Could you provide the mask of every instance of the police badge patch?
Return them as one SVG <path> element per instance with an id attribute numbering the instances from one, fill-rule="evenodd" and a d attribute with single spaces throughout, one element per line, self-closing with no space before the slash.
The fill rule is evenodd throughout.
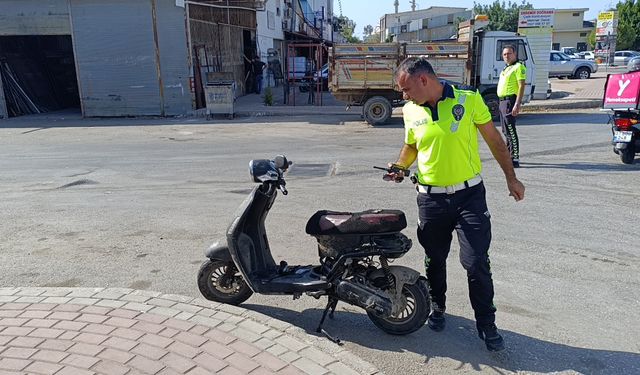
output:
<path id="1" fill-rule="evenodd" d="M 452 109 L 452 113 L 456 121 L 460 121 L 464 115 L 465 111 L 464 106 L 460 104 L 456 104 Z"/>

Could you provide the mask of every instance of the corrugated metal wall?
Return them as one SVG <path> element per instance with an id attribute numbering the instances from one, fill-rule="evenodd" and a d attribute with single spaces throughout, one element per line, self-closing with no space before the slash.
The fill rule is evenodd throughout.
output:
<path id="1" fill-rule="evenodd" d="M 69 35 L 71 32 L 69 20 L 67 0 L 50 0 L 46 1 L 36 0 L 0 0 L 0 35 Z"/>
<path id="2" fill-rule="evenodd" d="M 70 4 L 74 46 L 83 112 L 83 116 L 127 116 L 183 114 L 190 108 L 190 96 L 188 88 L 188 72 L 184 15 L 184 8 L 176 7 L 174 0 L 138 0 L 134 1 L 120 0 L 69 0 Z"/>
<path id="3" fill-rule="evenodd" d="M 160 58 L 161 77 L 163 86 L 163 94 L 165 115 L 178 115 L 187 113 L 192 110 L 191 96 L 189 82 L 189 61 L 185 22 L 186 18 L 185 8 L 175 6 L 175 0 L 157 0 L 157 24 Z"/>

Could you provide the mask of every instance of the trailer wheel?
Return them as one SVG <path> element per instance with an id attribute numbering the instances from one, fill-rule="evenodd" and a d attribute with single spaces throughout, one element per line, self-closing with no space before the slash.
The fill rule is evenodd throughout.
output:
<path id="1" fill-rule="evenodd" d="M 391 116 L 392 112 L 392 108 L 391 104 L 387 98 L 380 96 L 374 96 L 367 100 L 364 105 L 364 116 L 366 121 L 373 126 L 383 124 L 388 121 Z"/>

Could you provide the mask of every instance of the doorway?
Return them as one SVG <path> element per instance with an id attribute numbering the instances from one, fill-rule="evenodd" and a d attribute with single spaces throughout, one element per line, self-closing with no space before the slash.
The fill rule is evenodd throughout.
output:
<path id="1" fill-rule="evenodd" d="M 71 35 L 29 35 L 27 36 L 0 36 L 0 72 L 7 113 L 11 117 L 55 111 L 71 108 L 80 108 L 80 102 Z"/>

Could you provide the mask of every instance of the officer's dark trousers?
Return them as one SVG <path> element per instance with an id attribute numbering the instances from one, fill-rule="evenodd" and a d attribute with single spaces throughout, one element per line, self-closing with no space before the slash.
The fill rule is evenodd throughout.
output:
<path id="1" fill-rule="evenodd" d="M 467 273 L 470 301 L 475 313 L 476 321 L 481 325 L 494 323 L 496 309 L 493 304 L 494 291 L 488 252 L 491 240 L 491 230 L 490 215 L 487 209 L 484 184 L 480 184 L 451 194 L 433 194 L 419 193 L 417 199 L 419 210 L 418 238 L 425 251 L 425 265 L 432 301 L 441 308 L 445 308 L 447 284 L 446 279 L 446 262 L 452 239 L 452 232 L 456 231 L 460 245 L 460 261 Z"/>
<path id="2" fill-rule="evenodd" d="M 512 160 L 519 160 L 519 142 L 516 127 L 516 121 L 515 117 L 511 115 L 511 112 L 516 100 L 516 95 L 512 95 L 500 99 L 499 105 L 500 119 L 503 134 L 505 136 L 507 145 L 511 155 Z"/>

